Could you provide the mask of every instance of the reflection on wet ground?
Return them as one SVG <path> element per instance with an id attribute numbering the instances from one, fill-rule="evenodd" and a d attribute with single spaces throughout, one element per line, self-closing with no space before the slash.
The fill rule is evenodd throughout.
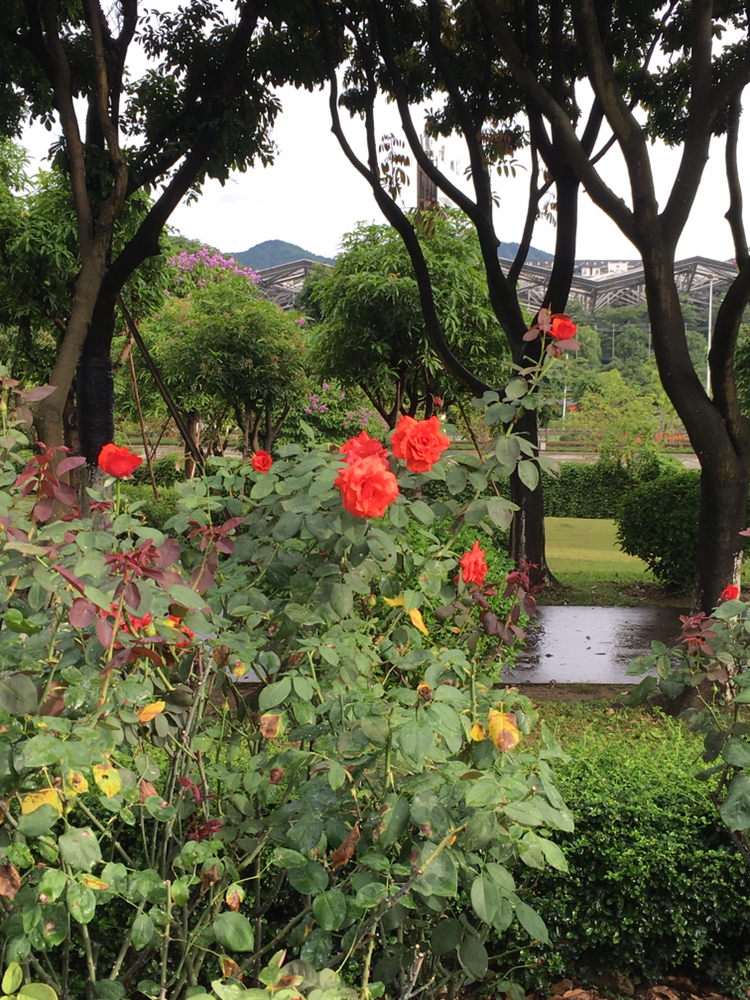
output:
<path id="1" fill-rule="evenodd" d="M 514 669 L 504 668 L 502 676 L 504 683 L 572 683 L 579 682 L 609 684 L 625 683 L 636 684 L 640 678 L 626 676 L 627 667 L 636 656 L 649 652 L 652 639 L 671 644 L 677 639 L 681 626 L 679 616 L 686 613 L 684 609 L 669 607 L 650 608 L 569 606 L 540 607 L 534 624 L 528 631 L 526 648 L 519 653 Z"/>

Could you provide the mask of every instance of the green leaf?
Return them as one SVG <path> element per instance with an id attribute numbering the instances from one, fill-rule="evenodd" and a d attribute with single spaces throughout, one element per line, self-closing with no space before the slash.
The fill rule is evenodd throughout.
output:
<path id="1" fill-rule="evenodd" d="M 521 902 L 516 904 L 516 915 L 522 927 L 525 929 L 532 939 L 544 944 L 549 943 L 549 935 L 546 925 L 540 915 L 532 907 L 525 903 Z"/>
<path id="2" fill-rule="evenodd" d="M 346 916 L 346 898 L 340 889 L 333 889 L 315 896 L 312 907 L 317 923 L 326 931 L 335 931 L 340 928 Z"/>
<path id="3" fill-rule="evenodd" d="M 93 989 L 94 997 L 98 1000 L 121 1000 L 125 995 L 125 990 L 123 984 L 111 980 L 105 979 L 93 984 Z M 191 999 L 195 1000 L 195 996 Z"/>
<path id="4" fill-rule="evenodd" d="M 279 705 L 285 701 L 291 693 L 292 687 L 292 680 L 288 675 L 279 681 L 266 686 L 260 693 L 258 701 L 259 708 L 261 712 L 265 712 Z"/>
<path id="5" fill-rule="evenodd" d="M 280 542 L 284 542 L 293 537 L 298 533 L 303 521 L 303 514 L 290 511 L 285 511 L 281 516 L 272 530 L 271 534 L 275 541 Z"/>
<path id="6" fill-rule="evenodd" d="M 249 921 L 244 915 L 230 911 L 225 911 L 218 914 L 213 921 L 212 928 L 218 942 L 231 951 L 240 952 L 252 951 L 254 945 L 254 935 L 252 926 Z"/>
<path id="7" fill-rule="evenodd" d="M 59 837 L 58 844 L 62 858 L 74 869 L 90 871 L 94 865 L 102 860 L 101 852 L 97 838 L 89 827 L 79 829 L 71 827 L 67 832 Z"/>
<path id="8" fill-rule="evenodd" d="M 380 883 L 373 882 L 363 886 L 356 892 L 356 904 L 364 909 L 371 908 L 379 904 L 388 894 L 388 887 Z"/>
<path id="9" fill-rule="evenodd" d="M 309 861 L 302 867 L 294 867 L 289 870 L 287 876 L 290 885 L 300 893 L 308 895 L 316 894 L 327 888 L 329 884 L 329 877 L 322 864 L 316 861 Z M 319 838 L 319 833 L 316 842 Z"/>
<path id="10" fill-rule="evenodd" d="M 102 610 L 109 612 L 112 605 L 112 595 L 107 595 L 98 588 L 92 585 L 88 584 L 84 588 L 84 594 L 87 599 L 96 605 Z"/>
<path id="11" fill-rule="evenodd" d="M 508 400 L 518 400 L 527 394 L 529 390 L 529 385 L 523 377 L 517 377 L 510 380 L 505 387 L 505 398 Z"/>
<path id="12" fill-rule="evenodd" d="M 457 893 L 457 870 L 451 856 L 445 848 L 424 870 L 424 874 L 415 881 L 415 888 L 424 895 L 453 896 Z M 416 868 L 423 868 L 427 859 L 433 852 L 436 845 L 428 842 L 421 847 L 416 864 Z"/>
<path id="13" fill-rule="evenodd" d="M 495 454 L 500 465 L 511 467 L 515 467 L 521 453 L 520 445 L 516 437 L 511 437 L 499 436 L 495 443 Z"/>
<path id="14" fill-rule="evenodd" d="M 11 962 L 8 966 L 2 978 L 2 989 L 4 993 L 8 994 L 16 992 L 23 982 L 23 972 L 20 965 L 16 962 Z"/>
<path id="15" fill-rule="evenodd" d="M 486 924 L 493 924 L 501 904 L 501 897 L 497 887 L 491 880 L 483 876 L 478 876 L 473 881 L 470 895 L 472 906 L 478 917 Z"/>
<path id="16" fill-rule="evenodd" d="M 429 525 L 433 523 L 435 519 L 435 515 L 430 506 L 422 500 L 417 499 L 411 503 L 410 508 L 412 515 L 424 525 Z"/>
<path id="17" fill-rule="evenodd" d="M 133 946 L 138 952 L 149 944 L 153 938 L 155 929 L 152 918 L 147 914 L 141 913 L 134 920 L 131 930 L 131 939 Z"/>
<path id="18" fill-rule="evenodd" d="M 540 837 L 539 844 L 547 862 L 554 868 L 560 871 L 568 873 L 568 864 L 560 847 L 552 841 L 546 838 Z"/>
<path id="19" fill-rule="evenodd" d="M 539 481 L 539 469 L 537 463 L 531 460 L 524 460 L 518 463 L 517 470 L 519 478 L 528 489 L 532 491 L 537 488 Z"/>
<path id="20" fill-rule="evenodd" d="M 404 797 L 393 794 L 389 794 L 381 807 L 379 819 L 372 835 L 382 847 L 391 846 L 399 840 L 407 827 L 410 814 L 409 804 Z"/>
<path id="21" fill-rule="evenodd" d="M 19 816 L 18 825 L 18 831 L 28 838 L 36 838 L 44 835 L 50 831 L 55 824 L 61 817 L 57 810 L 49 804 L 44 804 L 37 809 L 30 813 Z"/>
<path id="22" fill-rule="evenodd" d="M 750 827 L 750 776 L 739 772 L 731 781 L 725 801 L 721 808 L 720 813 L 722 819 L 730 831 L 746 830 Z"/>
<path id="23" fill-rule="evenodd" d="M 494 497 L 487 500 L 487 514 L 492 522 L 501 529 L 505 530 L 509 528 L 512 521 L 514 511 L 517 510 L 517 505 L 501 497 Z"/>
<path id="24" fill-rule="evenodd" d="M 182 584 L 174 584 L 169 587 L 167 592 L 172 599 L 177 603 L 189 609 L 202 609 L 206 603 L 205 599 L 198 594 L 192 589 Z"/>
<path id="25" fill-rule="evenodd" d="M 17 1000 L 58 1000 L 57 994 L 53 988 L 47 984 L 33 983 L 25 985 L 17 995 Z"/>
<path id="26" fill-rule="evenodd" d="M 434 928 L 430 940 L 430 946 L 433 954 L 440 956 L 444 955 L 455 949 L 460 942 L 463 932 L 463 928 L 461 924 L 457 919 L 450 918 L 440 920 Z"/>
<path id="27" fill-rule="evenodd" d="M 750 766 L 750 746 L 745 740 L 735 737 L 730 737 L 724 746 L 721 755 L 725 762 L 733 766 L 740 767 L 745 767 Z"/>
<path id="28" fill-rule="evenodd" d="M 25 715 L 34 714 L 37 710 L 38 702 L 36 688 L 31 678 L 21 673 L 15 674 L 5 674 L 0 677 L 0 709 L 12 715 Z"/>
<path id="29" fill-rule="evenodd" d="M 458 948 L 458 956 L 461 965 L 468 974 L 477 980 L 481 980 L 487 972 L 489 960 L 487 952 L 483 944 L 474 935 L 467 935 Z"/>
<path id="30" fill-rule="evenodd" d="M 96 900 L 94 892 L 87 887 L 76 882 L 72 882 L 68 888 L 66 896 L 69 911 L 73 918 L 82 924 L 88 924 L 92 919 L 95 913 L 96 905 Z"/>

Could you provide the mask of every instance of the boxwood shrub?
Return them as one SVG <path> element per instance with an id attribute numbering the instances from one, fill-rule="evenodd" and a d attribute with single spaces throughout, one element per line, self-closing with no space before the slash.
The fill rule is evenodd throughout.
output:
<path id="1" fill-rule="evenodd" d="M 559 838 L 571 869 L 567 875 L 548 869 L 531 881 L 530 901 L 545 918 L 553 944 L 543 951 L 542 968 L 550 980 L 569 974 L 621 973 L 639 981 L 681 971 L 712 982 L 735 995 L 744 995 L 750 981 L 750 875 L 733 847 L 706 794 L 706 788 L 695 777 L 695 759 L 701 748 L 671 719 L 655 726 L 646 721 L 636 738 L 619 739 L 610 732 L 588 737 L 575 746 L 566 745 L 571 761 L 556 767 L 558 786 L 575 816 L 575 831 Z M 539 961 L 537 948 L 527 957 Z"/>

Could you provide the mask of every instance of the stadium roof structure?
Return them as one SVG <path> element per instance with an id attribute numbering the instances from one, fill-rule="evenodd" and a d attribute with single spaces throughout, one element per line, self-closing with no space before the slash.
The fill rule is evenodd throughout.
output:
<path id="1" fill-rule="evenodd" d="M 574 273 L 568 301 L 579 301 L 588 312 L 610 307 L 639 305 L 646 301 L 643 266 L 629 266 L 627 270 L 590 276 Z M 698 256 L 676 262 L 675 269 L 678 290 L 702 313 L 707 314 L 709 297 L 722 295 L 737 275 L 737 269 L 734 261 L 720 261 Z M 293 308 L 294 301 L 306 278 L 314 268 L 331 266 L 303 259 L 260 270 L 260 287 L 266 296 L 286 310 Z M 518 279 L 519 297 L 523 304 L 534 309 L 542 308 L 551 268 L 535 261 L 523 265 Z M 501 258 L 502 269 L 507 270 L 512 262 Z"/>
<path id="2" fill-rule="evenodd" d="M 590 277 L 575 273 L 572 281 L 569 300 L 580 302 L 588 312 L 615 306 L 634 306 L 645 302 L 644 270 L 641 265 L 624 270 Z M 737 275 L 737 267 L 733 261 L 722 261 L 696 256 L 675 263 L 675 274 L 679 294 L 684 294 L 699 311 L 707 314 L 709 298 L 723 294 Z M 538 310 L 545 304 L 544 299 L 551 268 L 528 262 L 521 270 L 518 282 L 520 300 L 527 306 Z M 510 261 L 500 260 L 504 270 L 511 265 Z"/>

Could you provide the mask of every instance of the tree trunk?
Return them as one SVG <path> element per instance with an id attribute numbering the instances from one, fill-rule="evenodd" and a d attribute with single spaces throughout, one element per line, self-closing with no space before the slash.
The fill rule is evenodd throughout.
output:
<path id="1" fill-rule="evenodd" d="M 511 477 L 511 499 L 519 508 L 514 514 L 510 533 L 509 556 L 517 567 L 525 562 L 529 564 L 529 576 L 532 586 L 557 583 L 546 562 L 543 488 L 541 476 L 536 488 L 532 491 L 520 480 L 516 470 Z M 538 446 L 538 432 L 536 411 L 525 411 L 515 426 L 515 432 L 520 434 L 533 445 Z"/>
<path id="2" fill-rule="evenodd" d="M 695 582 L 692 597 L 692 609 L 708 611 L 715 607 L 724 588 L 730 584 L 739 585 L 744 538 L 738 533 L 747 526 L 748 489 L 750 485 L 750 474 L 747 457 L 743 460 L 736 455 L 729 444 L 718 442 L 709 459 L 703 461 L 701 473 L 701 496 Z"/>

